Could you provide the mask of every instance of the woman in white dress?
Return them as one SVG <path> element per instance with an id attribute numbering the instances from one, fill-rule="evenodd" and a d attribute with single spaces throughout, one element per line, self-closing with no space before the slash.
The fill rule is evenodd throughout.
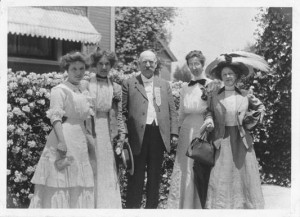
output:
<path id="1" fill-rule="evenodd" d="M 96 151 L 96 161 L 97 163 L 95 175 L 95 196 L 96 208 L 122 208 L 121 196 L 114 151 L 113 148 L 113 139 L 119 135 L 120 140 L 124 139 L 124 127 L 121 110 L 122 109 L 121 98 L 121 86 L 111 80 L 108 75 L 111 69 L 117 61 L 116 55 L 112 51 L 96 49 L 91 55 L 91 66 L 96 70 L 96 75 L 92 75 L 88 85 L 88 89 L 93 100 L 95 115 Z"/>
<path id="2" fill-rule="evenodd" d="M 94 208 L 94 183 L 93 174 L 88 155 L 88 147 L 85 134 L 84 122 L 91 114 L 90 104 L 87 96 L 88 92 L 84 93 L 80 83 L 86 68 L 86 58 L 79 52 L 67 54 L 62 57 L 61 65 L 68 73 L 68 77 L 66 81 L 52 88 L 51 93 L 50 108 L 47 112 L 47 117 L 50 119 L 53 129 L 48 137 L 47 142 L 38 163 L 33 177 L 31 181 L 35 186 L 34 194 L 29 208 Z M 63 122 L 63 118 L 67 120 Z"/>
<path id="3" fill-rule="evenodd" d="M 197 187 L 194 180 L 196 178 L 193 170 L 194 160 L 186 156 L 186 152 L 192 140 L 201 134 L 200 129 L 205 129 L 205 125 L 209 128 L 213 128 L 213 123 L 211 118 L 207 113 L 207 97 L 204 90 L 206 85 L 211 81 L 205 77 L 203 73 L 203 67 L 205 62 L 205 58 L 201 51 L 191 51 L 186 57 L 187 64 L 193 76 L 192 81 L 188 84 L 184 84 L 181 90 L 179 113 L 179 125 L 180 129 L 179 134 L 179 138 L 175 161 L 172 176 L 171 174 L 170 190 L 167 204 L 167 208 L 180 209 L 193 209 L 202 208 L 200 197 Z"/>

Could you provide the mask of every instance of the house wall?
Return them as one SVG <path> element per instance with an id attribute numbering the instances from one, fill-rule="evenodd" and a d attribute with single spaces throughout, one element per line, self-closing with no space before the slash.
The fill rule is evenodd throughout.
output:
<path id="1" fill-rule="evenodd" d="M 161 52 L 163 53 L 158 54 L 159 57 L 161 61 L 163 66 L 160 72 L 160 77 L 166 80 L 170 81 L 171 79 L 171 63 L 172 63 L 169 57 L 165 51 Z"/>
<path id="2" fill-rule="evenodd" d="M 108 49 L 114 51 L 115 35 L 114 12 L 114 8 L 110 7 L 88 7 L 87 11 L 87 15 L 90 21 L 98 32 L 102 35 L 99 47 L 103 49 Z M 88 53 L 92 51 L 95 47 L 96 46 L 89 46 L 88 51 Z"/>

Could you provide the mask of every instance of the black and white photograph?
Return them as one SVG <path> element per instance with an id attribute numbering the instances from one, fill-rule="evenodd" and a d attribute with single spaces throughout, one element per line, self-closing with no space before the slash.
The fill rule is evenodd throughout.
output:
<path id="1" fill-rule="evenodd" d="M 299 4 L 294 1 L 203 1 L 113 1 L 109 2 L 92 0 L 40 1 L 0 0 L 1 50 L 1 72 L 0 77 L 1 99 L 1 167 L 0 216 L 184 216 L 250 216 L 295 217 L 300 215 L 299 136 L 300 87 L 299 64 L 299 29 L 300 11 Z"/>

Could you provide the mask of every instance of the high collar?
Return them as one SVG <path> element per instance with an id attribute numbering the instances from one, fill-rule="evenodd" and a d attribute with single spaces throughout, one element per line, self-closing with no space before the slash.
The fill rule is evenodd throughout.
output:
<path id="1" fill-rule="evenodd" d="M 242 95 L 242 94 L 239 88 L 235 86 L 234 90 L 239 94 Z M 218 94 L 220 94 L 225 91 L 225 86 L 221 88 L 218 92 Z"/>

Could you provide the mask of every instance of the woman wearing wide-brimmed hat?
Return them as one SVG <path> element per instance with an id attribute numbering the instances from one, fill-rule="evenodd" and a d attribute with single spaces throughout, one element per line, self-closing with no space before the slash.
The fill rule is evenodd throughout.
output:
<path id="1" fill-rule="evenodd" d="M 233 53 L 220 55 L 217 59 L 207 66 L 206 71 L 207 76 L 216 79 L 222 80 L 225 86 L 212 92 L 209 98 L 209 107 L 212 113 L 215 126 L 213 133 L 213 141 L 216 148 L 215 161 L 215 165 L 211 171 L 207 195 L 206 208 L 213 209 L 223 208 L 224 209 L 236 209 L 240 208 L 255 209 L 260 209 L 264 207 L 264 201 L 261 186 L 258 164 L 253 145 L 253 140 L 247 128 L 243 123 L 246 112 L 250 109 L 258 111 L 260 115 L 259 121 L 261 122 L 265 111 L 265 107 L 253 94 L 248 91 L 240 89 L 236 86 L 237 82 L 243 77 L 248 76 L 254 73 L 253 68 L 263 71 L 268 71 L 269 67 L 263 58 L 257 55 L 246 52 L 235 52 Z"/>

